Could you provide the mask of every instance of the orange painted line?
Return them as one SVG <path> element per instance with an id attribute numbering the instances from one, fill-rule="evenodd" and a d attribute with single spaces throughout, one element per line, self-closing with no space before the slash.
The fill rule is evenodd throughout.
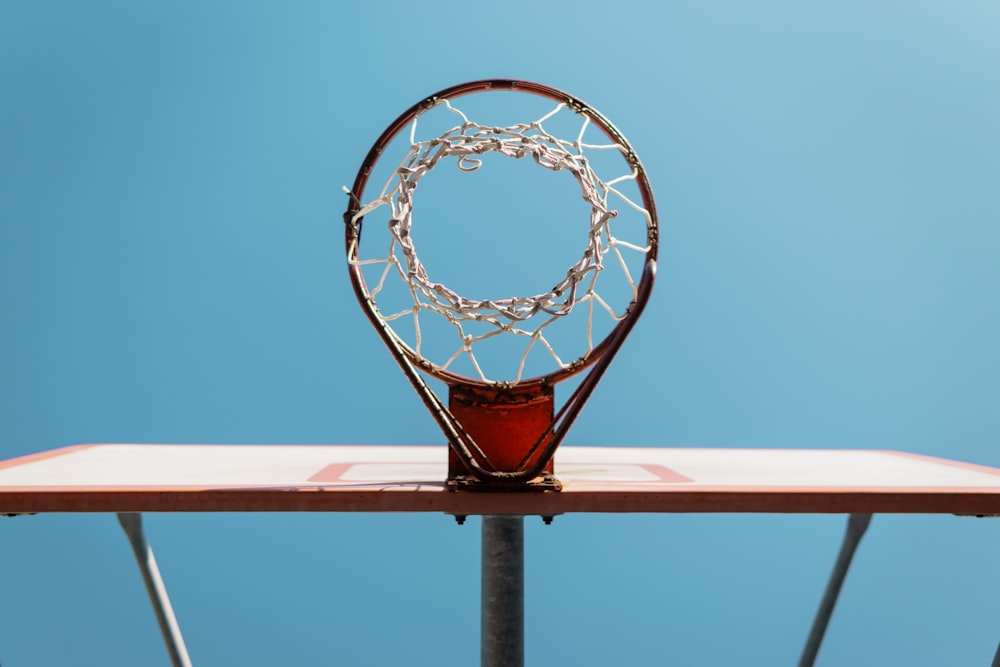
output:
<path id="1" fill-rule="evenodd" d="M 0 469 L 5 469 L 67 455 L 83 450 L 99 446 L 94 444 L 80 444 L 54 449 L 6 460 L 0 461 Z"/>
<path id="2" fill-rule="evenodd" d="M 340 481 L 341 477 L 352 467 L 357 464 L 353 462 L 344 462 L 329 465 L 323 468 L 318 472 L 307 479 L 307 481 L 315 483 L 330 483 Z"/>
<path id="3" fill-rule="evenodd" d="M 695 481 L 665 466 L 657 464 L 639 464 L 639 467 L 656 476 L 662 482 L 674 484 L 679 483 L 692 483 Z"/>
<path id="4" fill-rule="evenodd" d="M 999 476 L 1000 476 L 1000 468 L 948 459 L 902 451 L 890 450 L 878 450 L 884 453 L 900 457 L 918 460 L 939 465 L 946 465 L 952 467 Z"/>
<path id="5" fill-rule="evenodd" d="M 378 465 L 385 462 L 361 462 L 342 462 L 328 465 L 307 479 L 308 482 L 317 483 L 333 483 L 342 481 L 342 476 L 355 465 Z M 657 482 L 629 482 L 634 484 L 679 483 L 693 483 L 693 480 L 665 466 L 658 464 L 624 464 L 633 465 L 648 472 L 657 478 Z M 622 465 L 620 464 L 606 464 L 598 462 L 589 464 L 594 466 L 609 465 Z M 415 482 L 402 482 L 408 484 Z M 376 483 L 379 480 L 371 480 Z M 556 472 L 558 478 L 558 468 Z M 387 482 L 392 480 L 383 480 Z"/>

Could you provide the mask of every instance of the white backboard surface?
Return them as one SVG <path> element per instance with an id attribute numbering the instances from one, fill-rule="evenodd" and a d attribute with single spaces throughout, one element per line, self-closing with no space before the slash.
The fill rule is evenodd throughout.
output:
<path id="1" fill-rule="evenodd" d="M 562 447 L 556 453 L 555 469 L 564 489 L 558 492 L 448 491 L 444 483 L 447 471 L 446 446 L 199 445 L 97 444 L 67 447 L 0 462 L 0 513 L 166 511 L 292 511 L 443 512 L 457 514 L 558 514 L 570 512 L 632 512 L 923 513 L 1000 514 L 1000 469 L 900 452 L 872 450 L 838 450 Z"/>

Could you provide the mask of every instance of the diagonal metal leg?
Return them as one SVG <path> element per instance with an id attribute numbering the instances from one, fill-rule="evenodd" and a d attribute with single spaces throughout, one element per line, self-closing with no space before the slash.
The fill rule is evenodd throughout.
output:
<path id="1" fill-rule="evenodd" d="M 141 513 L 118 513 L 118 519 L 130 542 L 138 564 L 172 663 L 173 667 L 192 667 L 180 629 L 173 611 L 151 547 L 148 543 L 144 534 Z"/>
<path id="2" fill-rule="evenodd" d="M 481 667 L 524 667 L 524 529 L 522 516 L 487 516 L 482 519 Z"/>
<path id="3" fill-rule="evenodd" d="M 991 667 L 1000 667 L 1000 645 L 998 645 L 997 650 L 992 663 Z"/>
<path id="4" fill-rule="evenodd" d="M 818 610 L 809 636 L 797 667 L 812 667 L 814 664 L 849 568 L 856 550 L 872 519 L 872 514 L 852 514 L 849 518 L 843 542 Z"/>

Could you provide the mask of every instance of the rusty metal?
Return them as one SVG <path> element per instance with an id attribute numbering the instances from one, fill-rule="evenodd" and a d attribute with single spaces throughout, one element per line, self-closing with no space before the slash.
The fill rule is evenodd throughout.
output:
<path id="1" fill-rule="evenodd" d="M 387 127 L 369 150 L 355 178 L 344 220 L 349 272 L 354 292 L 365 313 L 448 440 L 450 448 L 449 467 L 449 489 L 478 489 L 559 490 L 552 465 L 553 455 L 645 307 L 655 279 L 658 244 L 658 222 L 652 190 L 645 170 L 626 138 L 606 117 L 583 101 L 556 88 L 532 82 L 508 79 L 491 79 L 458 84 L 427 97 L 409 108 Z M 401 341 L 380 316 L 364 280 L 358 256 L 363 218 L 356 218 L 371 171 L 389 145 L 411 121 L 441 100 L 492 90 L 525 92 L 554 100 L 585 116 L 618 147 L 634 171 L 643 206 L 648 213 L 648 251 L 634 301 L 623 319 L 590 352 L 576 362 L 551 373 L 512 384 L 488 382 L 432 367 Z M 588 373 L 557 413 L 554 409 L 553 385 L 589 369 Z M 429 386 L 422 373 L 442 379 L 449 388 L 448 406 Z M 542 415 L 548 413 L 548 422 L 543 424 Z M 491 400 L 499 404 L 494 408 L 488 405 Z M 530 424 L 517 423 L 526 418 Z"/>
<path id="2" fill-rule="evenodd" d="M 647 264 L 655 264 L 658 254 L 658 218 L 651 185 L 645 169 L 626 137 L 608 118 L 585 102 L 557 88 L 530 81 L 507 79 L 489 79 L 468 82 L 449 87 L 425 98 L 402 113 L 387 127 L 371 147 L 360 167 L 349 194 L 350 204 L 344 215 L 347 248 L 351 260 L 357 259 L 357 255 L 363 219 L 353 220 L 364 199 L 364 191 L 375 165 L 391 142 L 417 117 L 444 98 L 450 100 L 474 93 L 490 91 L 513 91 L 533 94 L 565 104 L 575 112 L 585 116 L 606 136 L 620 147 L 627 162 L 633 167 L 644 208 L 649 215 Z M 578 364 L 573 364 L 541 378 L 526 379 L 522 384 L 543 380 L 550 383 L 557 383 L 579 373 L 602 356 L 618 330 L 631 326 L 627 323 L 640 315 L 636 312 L 623 319 L 612 333 Z M 349 264 L 350 274 L 357 298 L 378 330 L 374 319 L 379 319 L 364 283 L 360 266 Z M 454 382 L 486 385 L 490 383 L 444 371 L 424 369 L 450 384 Z M 645 304 L 656 272 L 644 272 L 636 304 Z M 419 365 L 419 360 L 413 352 L 407 349 L 403 353 Z"/>
<path id="3" fill-rule="evenodd" d="M 545 445 L 552 437 L 551 426 L 554 416 L 554 392 L 551 385 L 535 383 L 524 386 L 494 387 L 455 384 L 449 387 L 449 413 L 462 427 L 468 438 L 476 443 L 476 450 L 482 457 L 474 456 L 473 460 L 482 468 L 492 471 L 514 471 L 537 467 L 541 468 L 539 474 L 531 479 L 514 481 L 513 485 L 520 487 L 526 484 L 537 490 L 558 490 L 559 486 L 555 479 L 551 457 L 546 461 L 539 460 Z M 448 485 L 453 489 L 474 488 L 485 485 L 493 487 L 499 483 L 480 479 L 455 448 L 450 448 L 449 453 Z M 506 486 L 500 479 L 499 486 Z"/>

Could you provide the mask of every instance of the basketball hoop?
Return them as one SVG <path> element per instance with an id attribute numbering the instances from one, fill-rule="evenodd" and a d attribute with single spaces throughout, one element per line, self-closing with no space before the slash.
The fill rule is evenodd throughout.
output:
<path id="1" fill-rule="evenodd" d="M 448 438 L 450 447 L 449 486 L 559 489 L 552 467 L 552 456 L 643 310 L 654 282 L 658 241 L 658 225 L 652 192 L 645 170 L 626 138 L 600 113 L 577 98 L 549 86 L 523 81 L 495 79 L 460 84 L 432 95 L 408 109 L 383 132 L 368 153 L 349 191 L 349 208 L 345 214 L 348 269 L 358 300 L 378 333 Z M 557 281 L 523 296 L 467 296 L 434 279 L 434 267 L 423 264 L 416 250 L 420 230 L 414 215 L 417 185 L 444 172 L 454 178 L 483 169 L 490 159 L 528 159 L 543 170 L 570 174 L 590 212 L 577 216 L 584 250 Z M 561 409 L 555 411 L 554 384 L 587 371 Z M 375 197 L 364 194 L 370 178 L 382 173 L 385 184 Z M 432 377 L 448 386 L 447 406 L 427 382 Z M 481 202 L 477 222 L 490 203 Z"/>

